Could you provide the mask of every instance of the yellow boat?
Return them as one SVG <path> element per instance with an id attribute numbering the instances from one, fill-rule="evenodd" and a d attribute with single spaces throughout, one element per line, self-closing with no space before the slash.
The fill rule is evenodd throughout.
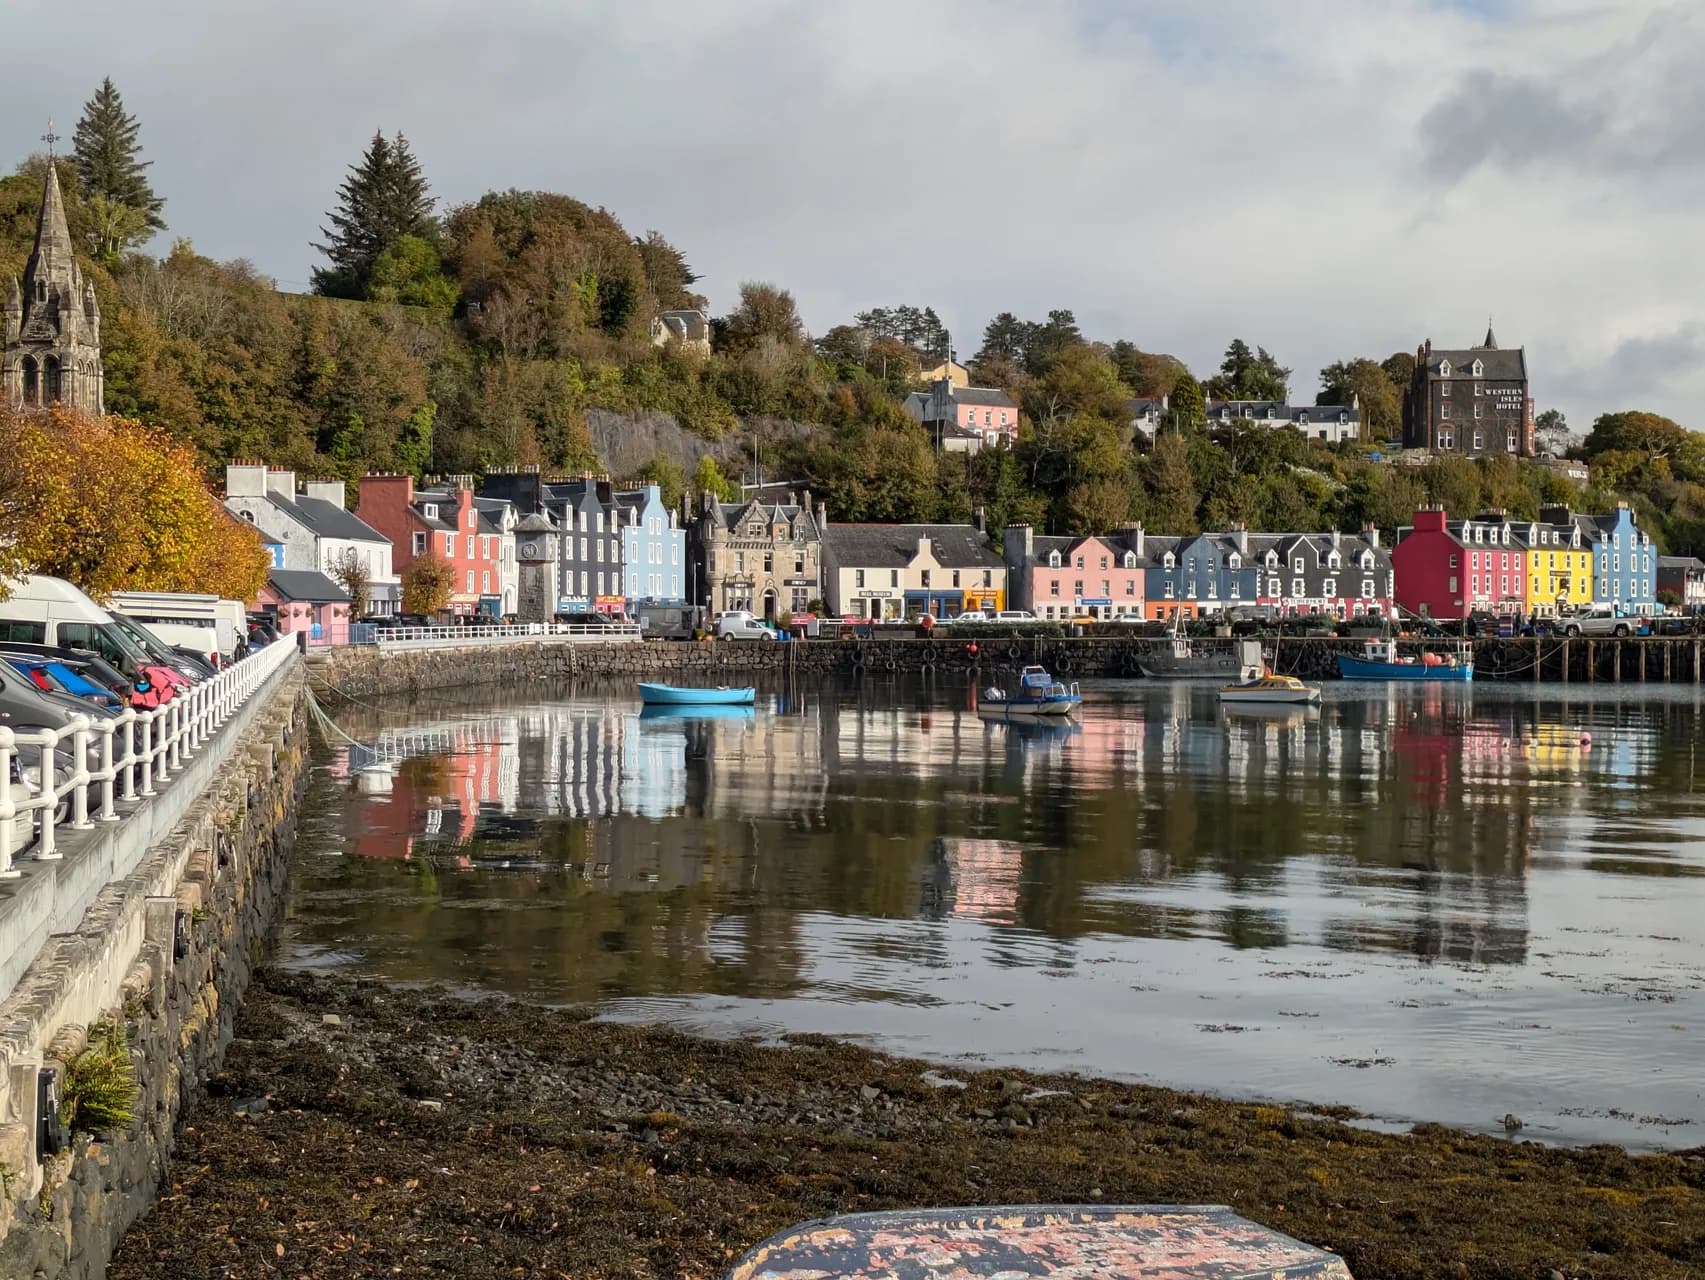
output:
<path id="1" fill-rule="evenodd" d="M 1270 672 L 1250 681 L 1224 686 L 1219 691 L 1220 702 L 1227 704 L 1311 704 L 1320 702 L 1321 692 L 1318 686 L 1311 686 L 1292 676 L 1276 675 Z"/>

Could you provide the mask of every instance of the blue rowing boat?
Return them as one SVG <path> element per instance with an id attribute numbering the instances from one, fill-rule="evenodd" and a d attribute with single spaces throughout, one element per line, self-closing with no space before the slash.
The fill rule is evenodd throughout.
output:
<path id="1" fill-rule="evenodd" d="M 640 682 L 637 686 L 642 702 L 648 705 L 677 706 L 749 706 L 755 703 L 755 689 L 751 687 L 739 688 L 685 688 L 661 684 Z"/>

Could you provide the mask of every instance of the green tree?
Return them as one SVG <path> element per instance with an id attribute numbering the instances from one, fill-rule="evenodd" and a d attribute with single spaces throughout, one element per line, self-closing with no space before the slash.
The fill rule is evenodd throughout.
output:
<path id="1" fill-rule="evenodd" d="M 1381 362 L 1381 366 L 1401 402 L 1410 387 L 1417 361 L 1412 353 L 1398 351 Z"/>
<path id="2" fill-rule="evenodd" d="M 1034 422 L 1061 415 L 1085 414 L 1116 422 L 1128 421 L 1127 403 L 1131 397 L 1131 389 L 1120 382 L 1117 369 L 1106 355 L 1086 345 L 1067 346 L 1051 358 L 1027 394 L 1024 406 Z"/>
<path id="3" fill-rule="evenodd" d="M 1205 423 L 1206 413 L 1204 390 L 1201 384 L 1185 369 L 1180 371 L 1171 388 L 1169 407 L 1169 415 L 1174 425 L 1180 428 L 1198 427 Z"/>
<path id="4" fill-rule="evenodd" d="M 1321 390 L 1315 399 L 1318 405 L 1359 404 L 1366 437 L 1375 441 L 1384 441 L 1397 435 L 1401 427 L 1401 400 L 1384 369 L 1371 359 L 1360 358 L 1333 364 L 1320 371 Z"/>
<path id="5" fill-rule="evenodd" d="M 658 453 L 646 462 L 632 477 L 638 485 L 655 484 L 659 486 L 661 503 L 671 510 L 678 510 L 688 485 L 688 475 L 682 464 L 669 455 Z"/>
<path id="6" fill-rule="evenodd" d="M 122 99 L 110 78 L 106 78 L 86 106 L 75 130 L 73 152 L 83 201 L 91 208 L 89 251 L 111 263 L 165 226 L 162 214 L 165 201 L 153 192 L 145 172 L 152 162 L 140 160 L 139 121 L 125 111 Z"/>
<path id="7" fill-rule="evenodd" d="M 1027 347 L 1029 332 L 1032 326 L 1020 320 L 1012 312 L 1002 312 L 995 316 L 985 328 L 981 347 L 975 358 L 979 362 L 995 357 L 999 357 L 1014 361 L 1021 361 Z"/>
<path id="8" fill-rule="evenodd" d="M 722 353 L 737 357 L 753 353 L 766 347 L 788 353 L 797 353 L 803 349 L 805 334 L 794 299 L 790 292 L 774 284 L 759 282 L 744 282 L 740 287 L 740 302 L 733 312 L 717 321 L 717 349 Z"/>
<path id="9" fill-rule="evenodd" d="M 1287 401 L 1290 369 L 1282 368 L 1264 347 L 1252 352 L 1243 339 L 1234 339 L 1228 347 L 1218 375 L 1206 383 L 1206 393 L 1211 399 Z"/>
<path id="10" fill-rule="evenodd" d="M 374 267 L 381 255 L 404 237 L 430 238 L 435 227 L 432 217 L 434 203 L 420 164 L 400 131 L 389 141 L 378 131 L 339 189 L 338 206 L 328 213 L 329 226 L 321 229 L 327 242 L 314 246 L 330 260 L 331 266 L 313 269 L 314 290 L 329 297 L 368 298 Z"/>
<path id="11" fill-rule="evenodd" d="M 379 254 L 373 263 L 368 292 L 369 299 L 376 302 L 389 302 L 447 312 L 455 308 L 459 295 L 458 285 L 445 274 L 437 245 L 422 236 L 406 235 L 398 239 Z"/>
<path id="12" fill-rule="evenodd" d="M 676 248 L 656 230 L 649 230 L 644 237 L 636 238 L 633 242 L 641 260 L 645 280 L 660 308 L 667 310 L 702 308 L 705 304 L 704 296 L 691 292 L 690 287 L 701 278 L 690 268 L 682 252 Z"/>
<path id="13" fill-rule="evenodd" d="M 1186 534 L 1198 531 L 1198 509 L 1200 498 L 1190 460 L 1189 445 L 1181 435 L 1169 434 L 1158 439 L 1149 461 L 1147 480 L 1147 515 L 1150 531 L 1163 534 Z"/>
<path id="14" fill-rule="evenodd" d="M 1114 342 L 1108 353 L 1121 381 L 1131 388 L 1134 396 L 1154 398 L 1170 394 L 1178 374 L 1185 370 L 1182 362 L 1169 355 L 1145 353 L 1127 340 L 1121 339 Z"/>
<path id="15" fill-rule="evenodd" d="M 736 501 L 740 495 L 740 489 L 737 483 L 725 476 L 713 455 L 705 454 L 699 460 L 692 475 L 692 492 L 696 501 L 701 494 L 708 493 L 725 502 Z"/>

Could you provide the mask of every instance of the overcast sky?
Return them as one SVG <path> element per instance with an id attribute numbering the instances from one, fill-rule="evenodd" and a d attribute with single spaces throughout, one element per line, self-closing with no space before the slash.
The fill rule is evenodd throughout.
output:
<path id="1" fill-rule="evenodd" d="M 1292 398 L 1312 400 L 1321 366 L 1340 358 L 1477 342 L 1491 316 L 1504 346 L 1525 345 L 1538 405 L 1562 407 L 1578 430 L 1609 408 L 1650 407 L 1695 427 L 1705 379 L 1701 238 L 1705 230 L 1705 5 L 1631 0 L 785 0 L 78 0 L 2 0 L 0 137 L 8 163 L 37 148 L 49 114 L 66 135 L 101 75 L 111 75 L 136 115 L 170 230 L 213 258 L 249 257 L 287 289 L 305 289 L 319 226 L 337 183 L 375 128 L 406 132 L 446 204 L 508 186 L 557 190 L 611 209 L 633 233 L 655 227 L 686 252 L 718 312 L 747 278 L 790 287 L 815 333 L 872 304 L 933 304 L 969 356 L 995 311 L 1033 318 L 1069 306 L 1092 338 L 1124 337 L 1208 372 L 1234 335 L 1265 346 L 1293 370 Z"/>

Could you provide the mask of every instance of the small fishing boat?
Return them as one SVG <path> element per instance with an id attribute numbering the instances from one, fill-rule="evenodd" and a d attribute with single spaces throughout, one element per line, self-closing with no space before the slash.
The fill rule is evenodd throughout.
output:
<path id="1" fill-rule="evenodd" d="M 1287 1280 L 1353 1280 L 1343 1261 L 1333 1254 L 1240 1217 L 1224 1206 L 1101 1205 L 1027 1205 L 905 1210 L 846 1215 L 800 1224 L 757 1246 L 732 1266 L 725 1280 L 751 1280 L 787 1276 L 835 1277 L 839 1280 L 891 1280 L 895 1277 L 1092 1276 L 1116 1280 L 1209 1280 L 1214 1277 L 1283 1277 Z"/>
<path id="2" fill-rule="evenodd" d="M 1199 647 L 1182 629 L 1181 621 L 1176 620 L 1165 645 L 1146 648 L 1137 659 L 1138 668 L 1144 676 L 1157 679 L 1226 678 L 1247 681 L 1259 675 L 1265 667 L 1259 640 L 1239 640 L 1229 644 L 1209 642 Z"/>
<path id="3" fill-rule="evenodd" d="M 1459 654 L 1427 652 L 1417 657 L 1399 657 L 1395 638 L 1368 639 L 1360 656 L 1340 655 L 1337 660 L 1341 677 L 1348 680 L 1373 680 L 1377 681 L 1414 680 L 1450 682 L 1470 682 L 1473 675 L 1473 663 L 1466 650 Z"/>
<path id="4" fill-rule="evenodd" d="M 1040 665 L 1028 665 L 1021 670 L 1017 691 L 1010 696 L 996 687 L 980 691 L 976 710 L 979 717 L 989 720 L 1007 720 L 1022 717 L 1055 717 L 1071 715 L 1082 701 L 1076 682 L 1067 685 L 1057 680 Z"/>
<path id="5" fill-rule="evenodd" d="M 751 687 L 686 688 L 662 684 L 641 682 L 637 685 L 642 702 L 649 706 L 737 706 L 752 705 L 755 701 L 755 689 Z"/>
<path id="6" fill-rule="evenodd" d="M 1222 704 L 1232 705 L 1245 704 L 1310 704 L 1319 702 L 1322 694 L 1318 686 L 1311 686 L 1292 676 L 1273 674 L 1269 672 L 1253 680 L 1222 687 L 1218 694 Z"/>

